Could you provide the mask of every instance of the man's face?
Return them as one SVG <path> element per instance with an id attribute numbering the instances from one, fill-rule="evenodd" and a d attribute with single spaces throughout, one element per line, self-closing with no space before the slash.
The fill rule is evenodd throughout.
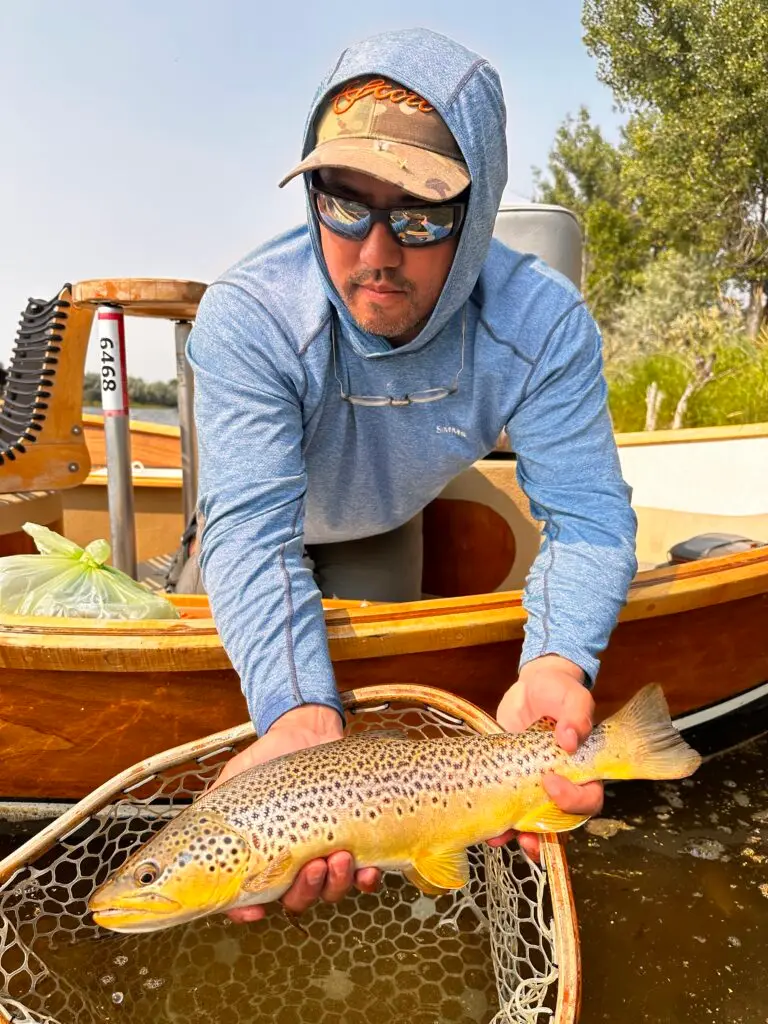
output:
<path id="1" fill-rule="evenodd" d="M 457 246 L 457 236 L 424 248 L 404 248 L 399 245 L 385 224 L 376 223 L 363 241 L 346 240 L 319 224 L 323 253 L 331 280 L 357 323 L 364 331 L 386 337 L 395 344 L 404 344 L 417 336 L 436 304 L 448 275 Z M 363 173 L 340 169 L 325 168 L 319 172 L 322 184 L 332 193 L 378 208 L 389 208 L 420 203 L 413 195 Z"/>

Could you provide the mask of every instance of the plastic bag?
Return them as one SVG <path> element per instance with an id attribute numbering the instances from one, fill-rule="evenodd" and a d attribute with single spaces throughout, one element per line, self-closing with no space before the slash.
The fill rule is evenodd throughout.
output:
<path id="1" fill-rule="evenodd" d="M 112 551 L 106 540 L 94 540 L 84 549 L 44 526 L 26 522 L 22 528 L 33 538 L 39 554 L 13 555 L 0 558 L 0 614 L 67 617 L 98 619 L 175 619 L 179 617 L 177 609 L 164 596 L 156 594 L 121 571 L 104 563 Z"/>

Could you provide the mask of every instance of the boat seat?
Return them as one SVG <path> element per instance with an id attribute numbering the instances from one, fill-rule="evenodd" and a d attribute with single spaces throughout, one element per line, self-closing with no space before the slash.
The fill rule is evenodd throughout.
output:
<path id="1" fill-rule="evenodd" d="M 100 305 L 107 304 L 120 305 L 126 315 L 174 320 L 194 320 L 199 303 L 207 287 L 204 283 L 184 280 L 153 278 L 116 278 L 87 280 L 76 283 L 72 290 L 72 299 L 76 307 L 94 309 Z"/>
<path id="2" fill-rule="evenodd" d="M 75 309 L 71 303 L 71 285 L 65 285 L 51 301 L 30 298 L 21 317 L 0 405 L 0 493 L 58 490 L 76 486 L 86 478 L 90 469 L 90 461 L 82 426 L 82 395 L 85 359 L 93 315 L 89 308 Z"/>
<path id="3" fill-rule="evenodd" d="M 517 252 L 532 253 L 544 260 L 547 264 L 570 279 L 577 288 L 581 288 L 583 257 L 582 252 L 583 244 L 582 235 L 578 220 L 572 212 L 562 206 L 530 202 L 502 203 L 496 217 L 493 236 Z"/>
<path id="4" fill-rule="evenodd" d="M 45 526 L 58 533 L 62 533 L 63 512 L 61 495 L 55 491 L 32 491 L 20 493 L 0 494 L 0 557 L 19 554 L 34 554 L 38 551 L 31 536 L 25 533 L 22 528 L 24 523 L 30 522 Z"/>

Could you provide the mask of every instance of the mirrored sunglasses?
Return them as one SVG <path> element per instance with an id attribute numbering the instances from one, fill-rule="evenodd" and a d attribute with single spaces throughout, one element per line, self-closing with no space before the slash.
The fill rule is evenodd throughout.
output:
<path id="1" fill-rule="evenodd" d="M 385 223 L 398 244 L 405 247 L 421 247 L 438 243 L 456 235 L 460 230 L 466 211 L 466 203 L 454 202 L 443 204 L 424 204 L 416 206 L 402 206 L 386 209 L 370 207 L 358 201 L 338 196 L 312 185 L 309 190 L 315 212 L 320 222 L 332 232 L 348 240 L 361 241 L 365 239 L 375 223 Z"/>

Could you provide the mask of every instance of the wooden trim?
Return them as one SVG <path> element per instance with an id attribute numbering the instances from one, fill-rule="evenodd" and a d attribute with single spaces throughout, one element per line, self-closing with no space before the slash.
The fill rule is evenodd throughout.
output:
<path id="1" fill-rule="evenodd" d="M 691 443 L 709 441 L 726 441 L 768 437 L 768 423 L 758 423 L 728 426 L 633 432 L 616 432 L 615 437 L 618 447 L 628 447 L 648 445 Z"/>
<path id="2" fill-rule="evenodd" d="M 580 1016 L 582 987 L 582 963 L 577 911 L 564 850 L 563 836 L 546 834 L 540 837 L 542 859 L 546 868 L 554 919 L 560 926 L 555 928 L 555 948 L 559 971 L 557 1001 L 554 1020 L 557 1024 L 576 1024 Z"/>
<path id="3" fill-rule="evenodd" d="M 178 476 L 142 476 L 140 471 L 134 471 L 132 475 L 132 482 L 134 487 L 160 488 L 174 490 L 182 490 L 182 478 L 180 470 Z M 95 474 L 91 473 L 83 482 L 83 486 L 107 487 L 107 473 Z"/>

